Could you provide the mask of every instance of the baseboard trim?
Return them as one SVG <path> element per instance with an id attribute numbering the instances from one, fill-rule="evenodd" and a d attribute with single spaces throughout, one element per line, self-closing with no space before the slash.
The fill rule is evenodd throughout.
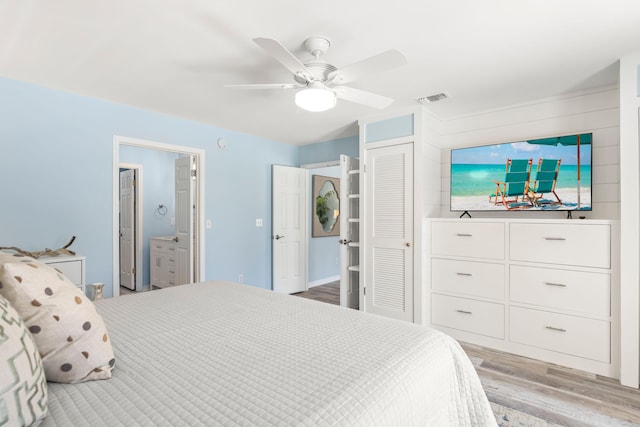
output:
<path id="1" fill-rule="evenodd" d="M 335 281 L 340 280 L 340 275 L 335 275 L 337 276 L 333 276 L 325 278 L 324 278 L 310 282 L 307 284 L 307 288 L 310 288 L 318 286 L 327 284 Z"/>

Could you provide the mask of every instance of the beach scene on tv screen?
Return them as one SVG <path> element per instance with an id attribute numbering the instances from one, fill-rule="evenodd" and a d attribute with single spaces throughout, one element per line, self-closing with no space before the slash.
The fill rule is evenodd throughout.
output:
<path id="1" fill-rule="evenodd" d="M 570 135 L 457 149 L 451 149 L 451 211 L 471 211 L 490 210 L 505 211 L 528 210 L 591 210 L 591 160 L 592 134 Z"/>

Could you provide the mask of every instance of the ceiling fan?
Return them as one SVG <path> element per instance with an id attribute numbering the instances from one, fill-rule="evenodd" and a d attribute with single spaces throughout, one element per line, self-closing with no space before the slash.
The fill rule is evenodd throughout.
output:
<path id="1" fill-rule="evenodd" d="M 310 111 L 325 111 L 335 106 L 337 98 L 379 109 L 385 108 L 392 103 L 393 99 L 384 96 L 342 85 L 366 75 L 384 71 L 406 64 L 406 60 L 403 54 L 396 50 L 388 50 L 384 52 L 341 68 L 334 66 L 319 58 L 326 52 L 330 45 L 330 41 L 323 37 L 310 37 L 304 41 L 305 48 L 314 58 L 304 64 L 279 42 L 273 39 L 265 38 L 254 38 L 253 41 L 271 55 L 293 74 L 294 82 L 288 83 L 232 85 L 225 86 L 246 89 L 300 89 L 295 96 L 296 105 Z"/>

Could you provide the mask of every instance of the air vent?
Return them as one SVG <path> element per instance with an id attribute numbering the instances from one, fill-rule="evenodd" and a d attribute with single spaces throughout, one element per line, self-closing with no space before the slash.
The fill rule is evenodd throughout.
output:
<path id="1" fill-rule="evenodd" d="M 417 101 L 422 104 L 427 104 L 431 103 L 445 99 L 449 97 L 446 93 L 442 92 L 443 93 L 440 93 L 424 97 L 418 98 Z"/>

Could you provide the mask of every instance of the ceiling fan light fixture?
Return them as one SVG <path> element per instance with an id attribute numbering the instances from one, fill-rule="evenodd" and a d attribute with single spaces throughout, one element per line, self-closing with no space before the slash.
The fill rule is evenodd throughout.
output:
<path id="1" fill-rule="evenodd" d="M 320 112 L 328 110 L 335 107 L 337 98 L 335 93 L 319 82 L 309 83 L 308 87 L 299 91 L 295 95 L 295 102 L 297 106 L 308 111 L 315 112 Z"/>

